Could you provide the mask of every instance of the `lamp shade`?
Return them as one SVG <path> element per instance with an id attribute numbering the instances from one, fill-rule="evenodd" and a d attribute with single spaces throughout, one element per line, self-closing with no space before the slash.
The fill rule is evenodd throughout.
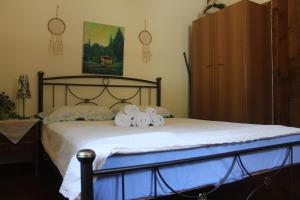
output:
<path id="1" fill-rule="evenodd" d="M 31 94 L 29 86 L 28 75 L 24 74 L 19 76 L 19 88 L 17 90 L 17 99 L 27 99 L 31 98 Z"/>

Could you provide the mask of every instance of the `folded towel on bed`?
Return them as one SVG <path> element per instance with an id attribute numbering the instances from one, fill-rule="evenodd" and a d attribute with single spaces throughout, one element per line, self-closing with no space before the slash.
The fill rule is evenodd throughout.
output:
<path id="1" fill-rule="evenodd" d="M 133 117 L 132 126 L 139 127 L 145 127 L 150 125 L 151 121 L 150 115 L 147 113 L 143 112 L 140 112 L 136 113 Z"/>
<path id="2" fill-rule="evenodd" d="M 115 115 L 114 123 L 118 126 L 130 127 L 132 124 L 132 117 L 123 113 L 124 112 L 120 112 L 118 113 L 117 113 L 116 117 Z"/>
<path id="3" fill-rule="evenodd" d="M 117 126 L 123 126 L 127 127 L 131 126 L 136 127 L 145 127 L 151 125 L 156 126 L 160 126 L 164 125 L 164 119 L 161 115 L 157 115 L 156 109 L 152 107 L 147 107 L 143 109 L 141 109 L 145 112 L 140 112 L 140 110 L 138 106 L 129 104 L 123 107 L 120 112 L 118 112 L 116 116 L 114 121 Z"/>
<path id="4" fill-rule="evenodd" d="M 139 108 L 135 105 L 127 105 L 123 107 L 122 112 L 127 115 L 132 116 L 133 116 L 139 112 Z"/>
<path id="5" fill-rule="evenodd" d="M 150 115 L 151 122 L 150 123 L 151 125 L 156 126 L 160 126 L 164 125 L 165 122 L 164 119 L 161 115 L 153 114 L 154 115 Z"/>
<path id="6" fill-rule="evenodd" d="M 146 107 L 145 112 L 149 114 L 151 116 L 152 115 L 156 115 L 157 113 L 156 109 L 155 109 L 151 107 Z"/>

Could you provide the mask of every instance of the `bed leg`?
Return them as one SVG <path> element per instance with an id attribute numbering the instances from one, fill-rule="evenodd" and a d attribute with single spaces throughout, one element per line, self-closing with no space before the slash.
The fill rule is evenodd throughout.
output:
<path id="1" fill-rule="evenodd" d="M 93 200 L 93 162 L 96 156 L 94 151 L 89 149 L 82 149 L 84 150 L 80 150 L 77 154 L 77 158 L 79 161 L 81 165 L 81 199 L 84 200 Z"/>

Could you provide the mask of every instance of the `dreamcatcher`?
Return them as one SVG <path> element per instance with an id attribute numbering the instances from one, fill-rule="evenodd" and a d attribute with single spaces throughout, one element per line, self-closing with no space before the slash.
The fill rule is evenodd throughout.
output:
<path id="1" fill-rule="evenodd" d="M 140 32 L 139 35 L 139 39 L 142 45 L 142 57 L 143 61 L 147 63 L 148 62 L 150 61 L 151 55 L 150 48 L 150 44 L 152 41 L 152 37 L 150 33 L 147 29 L 147 25 L 145 20 L 145 29 Z"/>
<path id="2" fill-rule="evenodd" d="M 61 37 L 61 36 L 65 31 L 66 26 L 65 25 L 64 21 L 62 19 L 58 18 L 58 11 L 59 7 L 57 5 L 56 10 L 56 16 L 55 18 L 51 18 L 48 22 L 48 29 L 51 34 L 51 38 L 49 42 L 49 46 L 48 47 L 49 53 L 51 53 L 54 55 L 59 55 L 63 54 L 63 41 Z"/>

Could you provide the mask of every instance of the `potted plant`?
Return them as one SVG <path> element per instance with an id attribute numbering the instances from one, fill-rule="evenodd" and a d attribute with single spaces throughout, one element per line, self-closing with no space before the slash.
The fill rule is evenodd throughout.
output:
<path id="1" fill-rule="evenodd" d="M 17 118 L 17 115 L 15 109 L 16 109 L 15 104 L 12 100 L 10 100 L 9 96 L 4 93 L 6 92 L 2 92 L 1 94 L 0 92 L 0 120 L 5 120 L 11 118 Z"/>

